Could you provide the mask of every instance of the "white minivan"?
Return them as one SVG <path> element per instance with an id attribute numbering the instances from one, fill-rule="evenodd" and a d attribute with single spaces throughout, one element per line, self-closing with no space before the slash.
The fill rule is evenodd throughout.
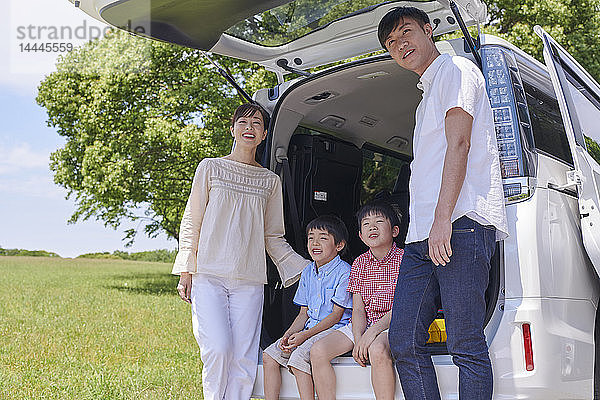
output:
<path id="1" fill-rule="evenodd" d="M 377 34 L 378 21 L 392 8 L 401 5 L 417 6 L 429 14 L 436 36 L 486 21 L 486 6 L 479 0 L 433 0 L 423 1 L 339 0 L 83 0 L 74 2 L 86 13 L 111 25 L 137 31 L 140 35 L 255 62 L 278 74 L 279 85 L 257 91 L 252 98 L 271 113 L 270 134 L 261 152 L 261 163 L 281 175 L 284 185 L 287 238 L 301 254 L 305 251 L 301 228 L 317 214 L 338 213 L 352 232 L 358 232 L 354 214 L 360 205 L 376 197 L 387 199 L 405 216 L 408 205 L 408 184 L 415 110 L 421 98 L 417 75 L 399 68 L 387 53 L 340 64 L 335 62 L 380 50 Z M 543 40 L 545 65 L 499 37 L 485 35 L 436 42 L 439 52 L 467 57 L 481 65 L 495 119 L 510 237 L 498 244 L 491 270 L 487 298 L 486 338 L 494 371 L 494 399 L 600 399 L 600 314 L 597 309 L 600 292 L 600 201 L 600 85 L 558 44 L 538 26 L 534 32 Z M 295 288 L 282 288 L 272 265 L 265 293 L 262 346 L 278 338 L 297 312 L 291 301 Z M 334 360 L 338 380 L 337 399 L 373 399 L 369 367 L 361 368 L 348 356 Z M 447 352 L 442 334 L 429 343 L 443 399 L 458 399 L 458 371 Z M 284 372 L 281 399 L 299 398 L 293 377 Z M 350 241 L 348 260 L 365 250 L 357 237 Z M 254 395 L 262 397 L 262 369 L 260 365 Z M 408 221 L 404 218 L 399 242 L 402 246 Z M 326 65 L 330 66 L 312 74 L 307 69 Z M 284 80 L 289 73 L 298 75 L 296 79 Z M 399 384 L 396 399 L 404 398 Z"/>

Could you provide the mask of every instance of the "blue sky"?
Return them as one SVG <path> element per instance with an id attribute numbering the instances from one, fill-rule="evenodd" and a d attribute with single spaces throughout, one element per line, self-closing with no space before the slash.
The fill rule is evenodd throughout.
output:
<path id="1" fill-rule="evenodd" d="M 37 83 L 53 70 L 57 53 L 20 53 L 20 45 L 36 41 L 26 38 L 22 40 L 18 39 L 19 27 L 37 26 L 69 26 L 74 27 L 100 25 L 89 19 L 66 0 L 36 0 L 25 2 L 21 0 L 9 0 L 10 12 L 0 15 L 0 247 L 9 248 L 41 249 L 55 252 L 64 257 L 72 257 L 89 252 L 123 250 L 130 252 L 164 248 L 176 249 L 176 242 L 163 235 L 155 239 L 146 238 L 143 233 L 138 234 L 134 247 L 125 248 L 122 241 L 123 230 L 135 226 L 129 223 L 116 230 L 104 227 L 102 222 L 92 220 L 69 225 L 66 222 L 75 209 L 74 201 L 65 199 L 66 191 L 53 183 L 52 176 L 48 166 L 50 153 L 62 146 L 65 141 L 51 128 L 47 127 L 45 110 L 35 103 Z M 80 45 L 82 40 L 65 38 L 62 42 Z M 54 42 L 48 38 L 42 38 L 42 42 Z"/>

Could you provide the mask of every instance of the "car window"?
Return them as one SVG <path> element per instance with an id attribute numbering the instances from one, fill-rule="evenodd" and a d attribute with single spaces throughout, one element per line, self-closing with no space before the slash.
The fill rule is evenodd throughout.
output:
<path id="1" fill-rule="evenodd" d="M 363 158 L 361 197 L 361 204 L 364 204 L 374 199 L 375 196 L 382 191 L 387 191 L 392 194 L 394 191 L 394 186 L 403 165 L 408 164 L 408 161 L 384 153 L 368 147 L 363 146 L 362 152 Z"/>
<path id="2" fill-rule="evenodd" d="M 561 115 L 558 102 L 555 97 L 529 83 L 524 78 L 523 83 L 532 126 L 535 145 L 536 149 L 548 154 L 573 166 L 573 161 Z"/>
<path id="3" fill-rule="evenodd" d="M 378 0 L 296 0 L 279 6 L 251 17 L 236 24 L 227 30 L 226 33 L 243 40 L 263 46 L 281 46 L 319 29 L 336 20 L 358 13 L 365 12 L 378 5 L 386 2 Z M 426 2 L 431 0 L 416 0 Z"/>
<path id="4" fill-rule="evenodd" d="M 362 156 L 362 169 L 360 199 L 360 204 L 364 204 L 374 199 L 379 192 L 386 191 L 394 195 L 396 181 L 400 173 L 402 167 L 411 163 L 405 156 L 395 156 L 389 151 L 382 150 L 374 146 L 367 143 L 361 148 Z M 301 126 L 298 126 L 293 134 L 323 135 L 323 133 L 313 129 Z M 395 189 L 407 190 L 407 182 L 403 182 L 404 187 Z"/>
<path id="5" fill-rule="evenodd" d="M 592 157 L 600 164 L 600 126 L 598 121 L 600 121 L 600 100 L 598 99 L 583 86 L 579 84 L 571 77 L 567 75 L 569 82 L 568 86 L 576 108 L 577 114 L 585 140 L 587 150 Z"/>

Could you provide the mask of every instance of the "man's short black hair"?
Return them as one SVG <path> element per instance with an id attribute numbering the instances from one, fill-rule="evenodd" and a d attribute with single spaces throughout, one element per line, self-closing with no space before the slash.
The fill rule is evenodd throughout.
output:
<path id="1" fill-rule="evenodd" d="M 406 18 L 410 18 L 414 20 L 423 28 L 426 24 L 430 24 L 430 19 L 426 12 L 416 7 L 397 7 L 390 10 L 381 20 L 378 27 L 378 38 L 380 43 L 384 50 L 386 50 L 385 41 L 392 31 Z"/>
<path id="2" fill-rule="evenodd" d="M 307 236 L 310 230 L 317 229 L 326 231 L 333 236 L 336 245 L 340 244 L 342 241 L 347 244 L 348 242 L 348 231 L 344 223 L 341 219 L 336 216 L 332 215 L 322 215 L 324 216 L 319 216 L 309 222 L 306 228 Z"/>
<path id="3" fill-rule="evenodd" d="M 267 130 L 269 126 L 269 120 L 270 118 L 268 113 L 259 105 L 250 103 L 246 103 L 239 106 L 234 112 L 231 122 L 232 127 L 238 119 L 244 117 L 250 117 L 254 115 L 258 111 L 260 112 L 263 119 L 264 125 L 264 129 Z"/>
<path id="4" fill-rule="evenodd" d="M 359 228 L 359 232 L 362 225 L 362 220 L 367 217 L 373 215 L 381 215 L 389 221 L 392 228 L 395 226 L 400 226 L 400 218 L 401 218 L 391 205 L 385 202 L 381 201 L 374 201 L 364 205 L 360 208 L 356 214 Z"/>

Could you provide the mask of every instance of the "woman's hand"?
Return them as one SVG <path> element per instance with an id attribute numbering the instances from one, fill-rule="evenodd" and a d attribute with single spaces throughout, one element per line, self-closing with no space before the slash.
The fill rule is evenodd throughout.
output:
<path id="1" fill-rule="evenodd" d="M 186 272 L 182 272 L 180 278 L 179 282 L 177 286 L 177 291 L 181 299 L 191 304 L 191 295 L 192 279 L 192 275 Z"/>

